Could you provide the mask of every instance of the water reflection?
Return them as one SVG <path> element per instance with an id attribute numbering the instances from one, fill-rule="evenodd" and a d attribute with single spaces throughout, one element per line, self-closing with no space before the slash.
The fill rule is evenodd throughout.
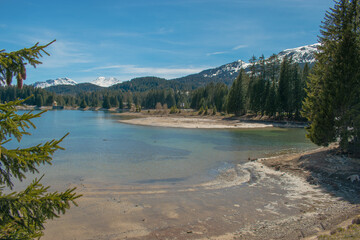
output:
<path id="1" fill-rule="evenodd" d="M 295 149 L 300 150 L 314 147 L 305 137 L 305 131 L 301 129 L 278 129 L 224 130 L 186 129 L 166 128 L 135 126 L 118 123 L 112 114 L 104 112 L 80 111 L 50 111 L 34 121 L 38 129 L 32 132 L 33 136 L 23 138 L 22 146 L 30 146 L 44 141 L 62 137 L 65 133 L 71 132 L 62 144 L 67 150 L 57 152 L 54 157 L 54 165 L 50 167 L 43 167 L 48 180 L 58 183 L 81 177 L 85 181 L 96 183 L 116 184 L 151 183 L 171 182 L 178 183 L 198 182 L 211 179 L 222 169 L 236 163 L 245 161 L 249 158 L 260 157 L 289 149 Z"/>

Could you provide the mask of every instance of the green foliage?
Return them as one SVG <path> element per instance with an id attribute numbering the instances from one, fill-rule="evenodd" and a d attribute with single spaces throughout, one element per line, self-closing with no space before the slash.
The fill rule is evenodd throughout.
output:
<path id="1" fill-rule="evenodd" d="M 346 151 L 360 149 L 359 127 L 360 97 L 360 43 L 359 38 L 360 34 L 359 23 L 360 14 L 359 10 L 360 6 L 360 2 L 356 0 L 343 0 L 339 1 L 334 1 L 336 5 L 327 12 L 322 27 L 320 40 L 321 46 L 319 46 L 320 53 L 316 55 L 317 61 L 311 74 L 307 86 L 307 95 L 303 107 L 303 115 L 312 123 L 308 129 L 308 136 L 314 143 L 325 146 L 339 138 L 341 150 Z"/>
<path id="2" fill-rule="evenodd" d="M 16 179 L 21 181 L 27 177 L 26 173 L 38 173 L 38 167 L 42 164 L 51 164 L 52 156 L 56 150 L 63 149 L 59 145 L 66 135 L 59 140 L 54 140 L 26 148 L 9 149 L 5 147 L 8 142 L 12 141 L 13 136 L 19 143 L 24 135 L 30 135 L 28 129 L 36 126 L 32 123 L 32 119 L 40 117 L 44 112 L 34 114 L 30 112 L 20 115 L 16 113 L 16 107 L 31 99 L 27 99 L 12 101 L 0 104 L 0 152 L 1 156 L 0 163 L 0 239 L 30 239 L 37 238 L 43 235 L 44 225 L 47 219 L 52 219 L 60 214 L 64 214 L 71 204 L 76 204 L 75 200 L 81 196 L 74 192 L 75 188 L 66 190 L 65 192 L 58 192 L 48 193 L 49 187 L 44 187 L 40 182 L 41 179 L 36 179 L 22 191 L 7 193 L 14 188 L 13 180 Z M 0 69 L 1 81 L 5 82 L 9 86 L 13 76 L 17 75 L 18 87 L 22 88 L 22 80 L 26 79 L 25 72 L 25 67 L 26 61 L 34 67 L 41 62 L 36 59 L 41 56 L 40 52 L 45 52 L 44 48 L 50 44 L 39 47 L 37 43 L 34 47 L 10 53 L 1 52 L 0 57 Z M 15 93 L 12 97 L 16 97 Z"/>
<path id="3" fill-rule="evenodd" d="M 285 58 L 284 59 L 281 65 L 278 92 L 279 105 L 280 112 L 284 112 L 289 114 L 291 111 L 290 112 L 291 103 L 290 105 L 291 83 L 291 63 L 291 59 Z"/>
<path id="4" fill-rule="evenodd" d="M 202 107 L 201 106 L 198 112 L 198 115 L 202 115 L 204 112 L 204 108 Z"/>
<path id="5" fill-rule="evenodd" d="M 170 114 L 174 114 L 178 113 L 178 110 L 176 106 L 174 105 L 173 105 L 170 110 Z"/>
<path id="6" fill-rule="evenodd" d="M 84 98 L 81 102 L 79 107 L 82 108 L 86 108 L 87 106 L 85 99 Z"/>
<path id="7" fill-rule="evenodd" d="M 130 111 L 132 107 L 132 100 L 131 96 L 128 96 L 127 101 L 127 107 Z"/>
<path id="8" fill-rule="evenodd" d="M 0 81 L 4 84 L 10 85 L 13 77 L 17 77 L 17 85 L 20 89 L 23 85 L 23 82 L 26 78 L 26 69 L 25 65 L 28 63 L 34 67 L 37 65 L 43 63 L 38 60 L 41 56 L 42 58 L 42 53 L 49 55 L 44 49 L 55 41 L 55 40 L 46 45 L 40 46 L 38 42 L 33 46 L 29 48 L 25 48 L 20 50 L 8 53 L 4 50 L 0 50 Z"/>
<path id="9" fill-rule="evenodd" d="M 107 96 L 104 96 L 103 103 L 102 102 L 102 107 L 105 109 L 110 109 L 111 108 L 109 96 L 105 95 Z"/>
<path id="10" fill-rule="evenodd" d="M 195 90 L 192 92 L 191 103 L 190 107 L 194 109 L 200 109 L 201 107 L 205 108 L 206 106 L 210 107 L 212 106 L 216 106 L 219 111 L 225 111 L 225 108 L 224 108 L 228 92 L 228 88 L 225 84 L 221 83 L 213 84 L 215 83 L 211 83 L 203 87 L 199 88 Z"/>
<path id="11" fill-rule="evenodd" d="M 0 234 L 0 239 L 27 239 L 41 236 L 44 228 L 43 224 L 46 220 L 56 217 L 70 207 L 70 202 L 76 205 L 75 201 L 79 196 L 74 193 L 74 189 L 69 189 L 62 193 L 47 193 L 49 187 L 45 187 L 36 179 L 23 191 L 6 194 L 3 191 L 6 187 L 12 189 L 14 185 L 12 179 L 16 178 L 21 181 L 26 178 L 26 173 L 38 173 L 37 167 L 42 164 L 51 164 L 52 156 L 57 149 L 64 149 L 58 145 L 67 135 L 59 140 L 54 140 L 31 147 L 25 148 L 8 149 L 3 146 L 13 139 L 9 138 L 13 136 L 16 140 L 20 142 L 23 135 L 30 135 L 27 129 L 34 126 L 31 120 L 41 116 L 43 112 L 35 114 L 30 112 L 20 115 L 16 114 L 16 106 L 20 106 L 23 101 L 15 101 L 4 104 L 0 104 L 0 124 L 1 128 L 0 135 L 1 156 L 0 179 L 1 190 L 0 191 L 0 223 L 1 227 Z"/>
<path id="12" fill-rule="evenodd" d="M 216 115 L 217 111 L 217 109 L 215 105 L 213 108 L 212 114 L 215 115 Z"/>
<path id="13" fill-rule="evenodd" d="M 244 101 L 244 97 L 242 85 L 243 78 L 247 77 L 246 76 L 245 73 L 243 69 L 241 69 L 236 79 L 233 83 L 231 87 L 228 95 L 227 108 L 227 112 L 229 113 L 233 113 L 236 115 L 240 115 L 244 113 L 245 112 Z"/>
<path id="14" fill-rule="evenodd" d="M 271 85 L 266 101 L 265 106 L 265 111 L 266 115 L 270 116 L 271 117 L 275 116 L 277 111 L 276 100 L 276 88 L 275 83 L 274 81 Z M 269 84 L 270 86 L 270 83 Z"/>

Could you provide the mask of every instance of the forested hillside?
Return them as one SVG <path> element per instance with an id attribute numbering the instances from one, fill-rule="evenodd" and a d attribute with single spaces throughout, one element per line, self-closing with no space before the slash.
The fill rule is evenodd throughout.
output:
<path id="1" fill-rule="evenodd" d="M 270 117 L 275 117 L 299 120 L 302 101 L 305 96 L 305 87 L 309 71 L 307 63 L 302 70 L 297 62 L 292 61 L 292 57 L 285 57 L 282 62 L 274 56 L 265 60 L 263 56 L 258 59 L 254 56 L 246 67 L 237 72 L 235 81 L 225 82 L 220 79 L 209 82 L 190 81 L 185 78 L 181 80 L 169 80 L 153 77 L 138 78 L 106 88 L 87 83 L 78 84 L 73 86 L 69 85 L 52 86 L 44 89 L 27 86 L 20 90 L 14 87 L 1 88 L 1 102 L 9 101 L 18 98 L 25 98 L 33 96 L 25 102 L 30 105 L 43 106 L 51 106 L 55 100 L 59 105 L 84 108 L 88 107 L 117 108 L 121 109 L 126 108 L 130 109 L 133 107 L 139 111 L 141 108 L 154 109 L 157 105 L 180 108 L 191 108 L 205 113 L 210 108 L 212 113 L 221 112 L 233 113 L 239 115 L 248 113 L 258 115 L 266 115 Z"/>

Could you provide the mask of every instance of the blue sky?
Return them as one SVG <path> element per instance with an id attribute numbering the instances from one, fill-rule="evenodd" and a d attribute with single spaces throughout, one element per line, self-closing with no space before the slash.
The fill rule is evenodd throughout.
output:
<path id="1" fill-rule="evenodd" d="M 89 0 L 85 1 L 77 0 L 48 1 L 26 0 L 0 0 L 1 11 L 0 18 L 0 48 L 11 52 L 37 43 L 46 44 L 54 39 L 58 40 L 46 50 L 52 55 L 41 60 L 45 63 L 35 69 L 28 68 L 28 78 L 26 84 L 61 77 L 69 77 L 78 82 L 89 82 L 100 76 L 115 77 L 120 80 L 129 80 L 135 77 L 146 76 L 156 76 L 170 79 L 195 73 L 208 68 L 215 67 L 241 59 L 247 62 L 252 55 L 259 56 L 263 54 L 267 57 L 282 50 L 316 43 L 320 25 L 326 10 L 333 6 L 333 0 L 176 0 L 105 0 L 99 1 Z"/>

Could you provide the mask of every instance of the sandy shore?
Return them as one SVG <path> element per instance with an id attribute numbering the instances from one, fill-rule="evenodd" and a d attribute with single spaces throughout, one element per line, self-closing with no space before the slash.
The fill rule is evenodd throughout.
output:
<path id="1" fill-rule="evenodd" d="M 332 229 L 344 221 L 359 214 L 360 199 L 360 183 L 347 180 L 348 176 L 360 171 L 360 161 L 351 159 L 334 154 L 333 149 L 319 149 L 314 151 L 301 154 L 292 154 L 240 163 L 222 173 L 213 181 L 189 186 L 171 185 L 97 186 L 86 183 L 86 179 L 70 184 L 78 187 L 78 192 L 84 195 L 79 201 L 79 207 L 71 209 L 66 215 L 47 224 L 44 239 L 226 239 L 296 239 L 309 238 L 324 231 Z"/>
<path id="2" fill-rule="evenodd" d="M 273 127 L 274 125 L 270 123 L 247 123 L 241 122 L 237 120 L 228 120 L 214 119 L 202 118 L 196 117 L 198 118 L 182 117 L 172 117 L 166 116 L 162 117 L 159 116 L 155 117 L 148 117 L 138 118 L 123 120 L 119 120 L 119 122 L 129 124 L 148 126 L 162 127 L 185 128 L 213 129 L 241 128 L 260 128 Z"/>
<path id="3" fill-rule="evenodd" d="M 216 116 L 208 115 L 205 116 L 201 115 L 197 115 L 196 112 L 186 112 L 182 114 L 161 114 L 152 112 L 151 114 L 143 113 L 139 113 L 128 112 L 124 113 L 115 113 L 115 115 L 125 118 L 123 119 L 117 120 L 122 123 L 129 124 L 146 126 L 163 127 L 179 128 L 202 129 L 238 129 L 260 128 L 279 127 L 286 127 L 284 128 L 294 127 L 303 128 L 304 124 L 280 122 L 263 121 L 261 120 L 257 121 L 231 117 L 227 116 L 226 117 L 217 115 Z"/>

